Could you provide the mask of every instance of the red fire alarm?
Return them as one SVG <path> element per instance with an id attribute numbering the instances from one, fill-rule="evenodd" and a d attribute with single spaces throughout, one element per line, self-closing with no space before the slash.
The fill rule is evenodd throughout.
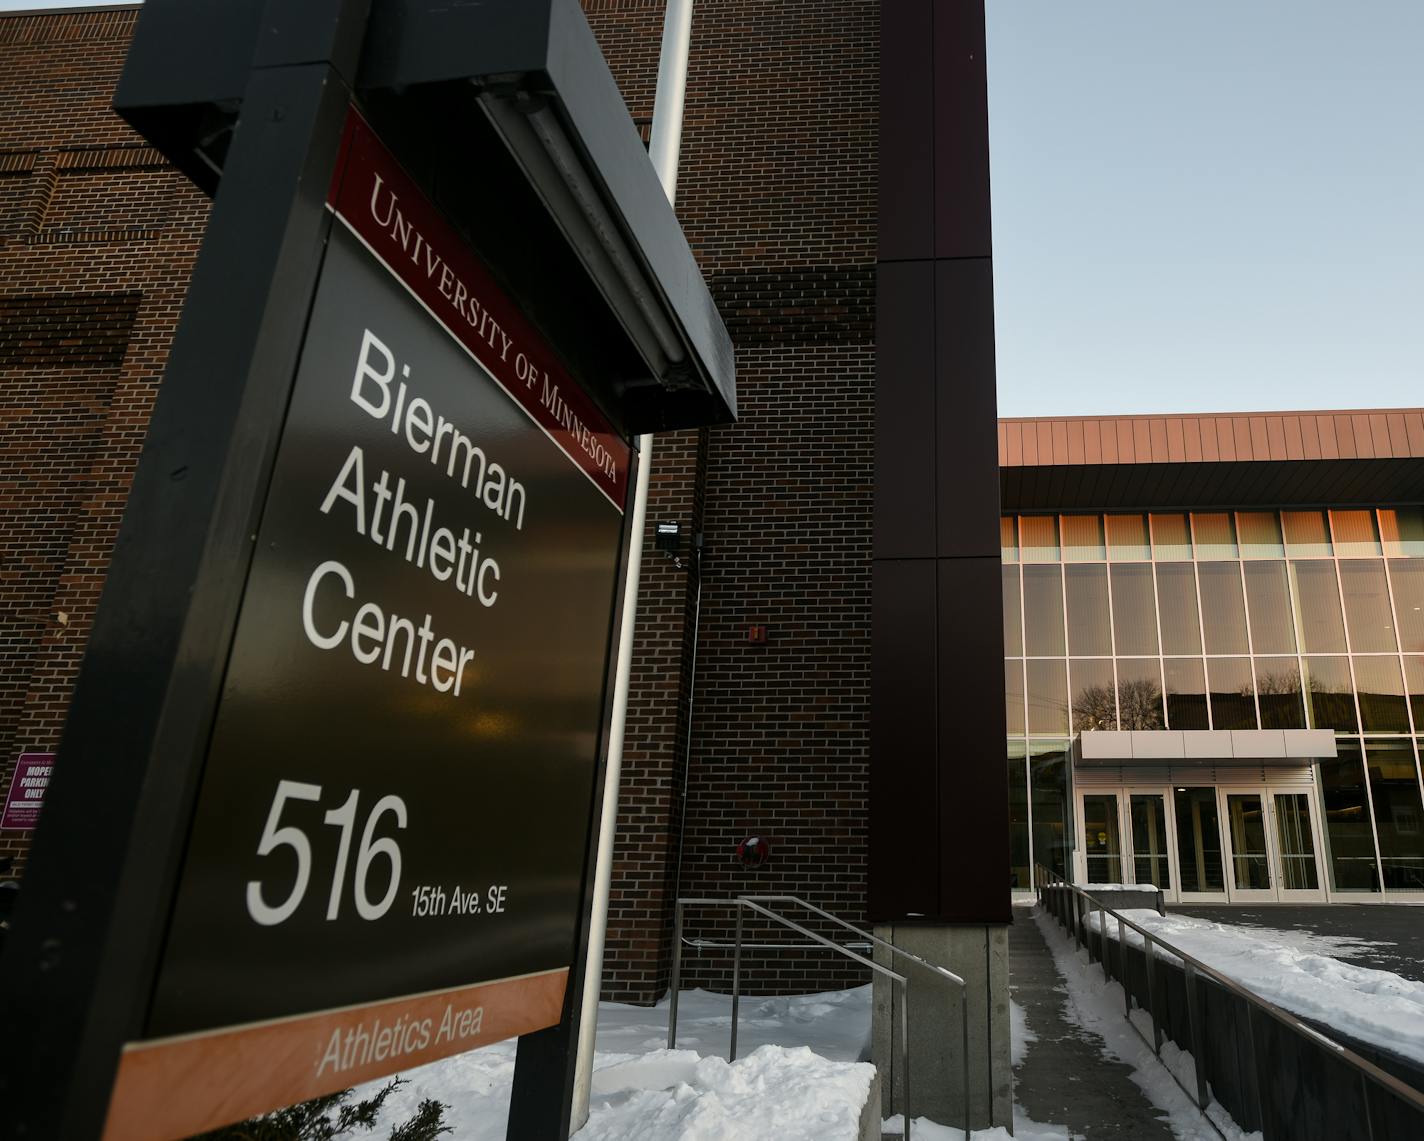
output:
<path id="1" fill-rule="evenodd" d="M 737 849 L 737 858 L 742 865 L 749 869 L 760 867 L 765 864 L 769 856 L 769 844 L 766 839 L 758 836 L 749 836 L 739 843 Z"/>
<path id="2" fill-rule="evenodd" d="M 752 644 L 765 644 L 768 639 L 768 627 L 763 624 L 752 624 L 747 627 L 747 641 Z"/>

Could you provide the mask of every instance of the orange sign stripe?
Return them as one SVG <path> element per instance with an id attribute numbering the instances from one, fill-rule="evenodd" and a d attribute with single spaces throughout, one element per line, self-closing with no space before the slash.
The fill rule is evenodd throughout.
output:
<path id="1" fill-rule="evenodd" d="M 527 976 L 255 1024 L 126 1045 L 122 1055 L 103 1137 L 104 1141 L 173 1141 L 504 1039 L 559 1023 L 569 971 L 564 968 Z"/>

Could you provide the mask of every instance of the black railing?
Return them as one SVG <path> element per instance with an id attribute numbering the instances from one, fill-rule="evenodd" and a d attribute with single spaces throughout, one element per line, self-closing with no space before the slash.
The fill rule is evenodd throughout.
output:
<path id="1" fill-rule="evenodd" d="M 1115 978 L 1123 986 L 1126 1021 L 1160 1059 L 1163 1040 L 1169 1040 L 1192 1055 L 1196 1089 L 1188 1089 L 1170 1066 L 1168 1072 L 1195 1102 L 1213 1128 L 1221 1132 L 1207 1111 L 1214 1099 L 1248 1132 L 1260 1129 L 1266 1141 L 1400 1141 L 1424 1137 L 1424 1094 L 1339 1042 L 1103 903 L 1092 893 L 1039 866 L 1037 899 L 1102 966 L 1105 978 Z M 1150 1017 L 1153 1035 L 1149 1040 L 1132 1018 L 1134 1003 Z M 1142 938 L 1142 948 L 1129 945 L 1128 930 Z M 1117 937 L 1109 935 L 1109 918 L 1116 920 Z"/>

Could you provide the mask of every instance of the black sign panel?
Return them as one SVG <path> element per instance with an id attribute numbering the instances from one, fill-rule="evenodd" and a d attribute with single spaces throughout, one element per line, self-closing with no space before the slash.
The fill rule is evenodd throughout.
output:
<path id="1" fill-rule="evenodd" d="M 587 835 L 622 521 L 619 510 L 339 221 L 331 238 L 257 545 L 148 1032 L 160 1036 L 315 1011 L 569 966 Z"/>

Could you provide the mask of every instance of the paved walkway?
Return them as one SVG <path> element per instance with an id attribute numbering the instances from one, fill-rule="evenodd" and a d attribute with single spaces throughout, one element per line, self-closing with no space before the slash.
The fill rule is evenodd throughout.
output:
<path id="1" fill-rule="evenodd" d="M 1360 944 L 1317 948 L 1318 952 L 1361 966 L 1392 972 L 1416 981 L 1424 982 L 1424 905 L 1362 904 L 1335 904 L 1319 905 L 1236 905 L 1232 906 L 1168 905 L 1168 911 L 1222 923 L 1360 940 Z"/>
<path id="2" fill-rule="evenodd" d="M 1131 1080 L 1131 1067 L 1103 1057 L 1099 1038 L 1063 1019 L 1064 986 L 1047 945 L 1027 907 L 1013 908 L 1014 921 L 1009 932 L 1010 980 L 1012 997 L 1024 1010 L 1029 1028 L 1036 1036 L 1015 1072 L 1015 1099 L 1023 1111 L 1034 1121 L 1061 1125 L 1091 1141 L 1170 1141 L 1174 1136 L 1162 1115 Z"/>

